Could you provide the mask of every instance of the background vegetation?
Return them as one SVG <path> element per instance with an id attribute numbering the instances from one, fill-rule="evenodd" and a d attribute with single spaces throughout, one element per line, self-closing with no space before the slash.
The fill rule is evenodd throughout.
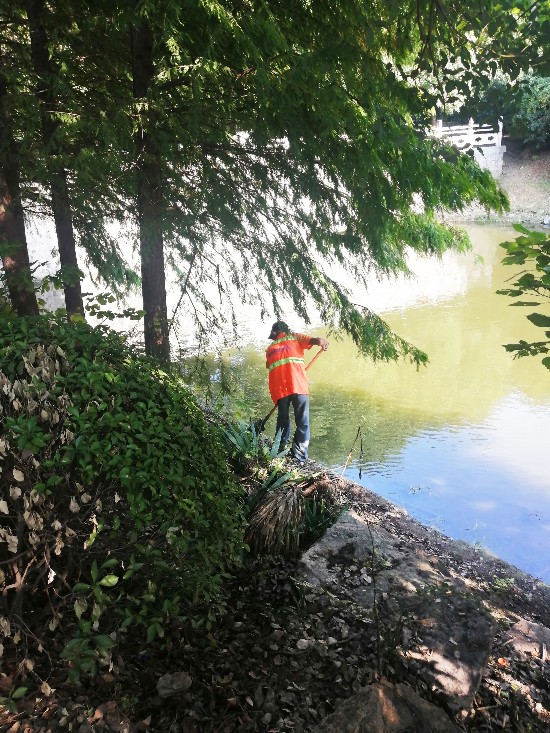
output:
<path id="1" fill-rule="evenodd" d="M 533 73 L 522 74 L 516 81 L 501 73 L 494 78 L 486 89 L 466 102 L 459 114 L 463 117 L 472 116 L 478 122 L 496 124 L 499 118 L 504 119 L 505 134 L 537 149 L 544 149 L 550 145 L 550 78 L 546 76 L 539 76 Z"/>
<path id="2" fill-rule="evenodd" d="M 132 0 L 12 0 L 0 9 L 0 253 L 3 265 L 0 334 L 0 560 L 2 656 L 13 680 L 31 677 L 48 696 L 51 670 L 59 667 L 73 679 L 120 667 L 134 647 L 158 644 L 166 650 L 188 628 L 198 628 L 206 645 L 213 616 L 224 611 L 223 582 L 243 557 L 245 514 L 257 510 L 273 520 L 291 502 L 293 522 L 272 524 L 279 548 L 296 551 L 296 533 L 311 540 L 339 510 L 317 496 L 304 505 L 301 488 L 276 465 L 277 455 L 258 440 L 237 459 L 249 468 L 253 495 L 231 473 L 222 434 L 210 425 L 182 381 L 169 370 L 171 326 L 166 300 L 166 272 L 176 273 L 180 307 L 193 319 L 198 336 L 218 337 L 229 324 L 236 330 L 235 302 L 254 303 L 261 318 L 291 308 L 306 321 L 315 310 L 329 328 L 349 333 L 362 353 L 379 360 L 404 356 L 420 365 L 427 356 L 392 333 L 378 316 L 352 300 L 343 283 L 407 270 L 407 250 L 431 257 L 468 244 L 463 233 L 438 223 L 441 209 L 459 210 L 473 201 L 500 211 L 507 201 L 495 181 L 472 158 L 429 136 L 433 115 L 500 78 L 516 80 L 525 72 L 525 115 L 515 114 L 530 135 L 541 139 L 546 117 L 538 114 L 547 86 L 534 80 L 548 76 L 550 36 L 547 3 L 527 0 L 482 3 L 409 1 L 299 2 Z M 145 359 L 110 330 L 89 328 L 81 283 L 84 266 L 116 296 L 139 282 L 143 295 Z M 26 239 L 33 223 L 44 237 L 46 222 L 54 224 L 60 268 L 46 284 L 38 282 Z M 62 288 L 66 313 L 41 317 L 40 286 Z M 264 549 L 269 544 L 259 522 L 249 540 Z M 27 690 L 15 686 L 2 702 L 14 706 Z M 235 430 L 233 446 L 254 434 Z M 131 268 L 132 251 L 138 252 L 139 268 Z"/>

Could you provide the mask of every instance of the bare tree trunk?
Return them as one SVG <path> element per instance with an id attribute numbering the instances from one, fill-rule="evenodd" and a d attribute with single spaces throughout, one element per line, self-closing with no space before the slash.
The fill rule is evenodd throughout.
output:
<path id="1" fill-rule="evenodd" d="M 56 101 L 54 88 L 55 66 L 49 57 L 48 40 L 44 20 L 47 11 L 44 0 L 26 0 L 31 42 L 31 53 L 35 72 L 39 81 L 36 93 L 40 105 L 42 136 L 46 154 L 51 191 L 52 207 L 57 236 L 67 315 L 78 314 L 84 315 L 84 310 L 80 282 L 80 272 L 77 259 L 76 244 L 72 222 L 71 206 L 66 171 L 59 159 L 59 141 L 55 139 L 59 124 L 55 117 Z"/>
<path id="2" fill-rule="evenodd" d="M 0 224 L 0 243 L 2 247 L 2 261 L 11 304 L 18 316 L 37 315 L 39 311 L 30 265 L 26 236 L 23 210 L 21 201 L 20 186 L 19 161 L 17 145 L 13 135 L 7 101 L 7 81 L 0 73 Z M 2 57 L 0 51 L 0 64 Z"/>
<path id="3" fill-rule="evenodd" d="M 146 353 L 166 363 L 170 361 L 169 331 L 168 327 L 163 239 L 163 204 L 161 159 L 157 144 L 151 132 L 155 124 L 154 112 L 149 109 L 142 109 L 135 138 L 136 150 L 137 198 L 139 223 L 143 306 L 145 313 L 144 333 Z M 153 35 L 147 22 L 144 18 L 138 26 L 132 26 L 131 39 L 134 99 L 143 101 L 147 99 L 154 74 L 153 53 Z"/>

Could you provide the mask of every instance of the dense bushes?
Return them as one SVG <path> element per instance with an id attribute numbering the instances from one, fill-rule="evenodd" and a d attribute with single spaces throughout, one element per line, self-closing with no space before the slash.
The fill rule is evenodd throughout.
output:
<path id="1" fill-rule="evenodd" d="M 214 612 L 226 569 L 238 559 L 242 544 L 242 493 L 230 476 L 222 446 L 181 382 L 135 354 L 116 333 L 44 317 L 0 322 L 0 389 L 2 429 L 0 444 L 0 576 L 4 606 L 0 620 L 5 653 L 30 669 L 43 649 L 39 638 L 56 630 L 60 655 L 70 661 L 72 672 L 95 671 L 99 662 L 111 663 L 112 648 L 128 628 L 141 628 L 149 640 L 164 634 L 166 623 L 204 602 Z"/>
<path id="2" fill-rule="evenodd" d="M 511 126 L 515 135 L 522 138 L 525 143 L 533 145 L 539 149 L 550 145 L 550 77 L 527 76 L 521 83 L 521 91 L 520 102 L 513 118 Z"/>
<path id="3" fill-rule="evenodd" d="M 505 76 L 501 74 L 495 77 L 479 97 L 468 99 L 461 111 L 461 119 L 471 116 L 479 123 L 488 123 L 496 125 L 498 118 L 503 117 L 505 134 L 537 148 L 543 148 L 550 145 L 550 78 L 529 74 L 523 75 L 513 82 Z"/>

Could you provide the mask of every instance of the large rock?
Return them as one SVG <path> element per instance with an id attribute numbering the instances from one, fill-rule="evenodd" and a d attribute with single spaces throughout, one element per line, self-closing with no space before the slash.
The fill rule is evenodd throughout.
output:
<path id="1" fill-rule="evenodd" d="M 365 521 L 353 512 L 347 512 L 302 558 L 304 575 L 310 583 L 328 587 L 334 593 L 350 597 L 363 608 L 372 609 L 375 602 L 384 607 L 385 623 L 398 625 L 404 613 L 408 616 L 407 624 L 415 628 L 408 633 L 409 648 L 401 652 L 403 661 L 413 674 L 419 676 L 452 713 L 469 707 L 478 688 L 492 646 L 496 623 L 484 608 L 470 597 L 464 584 L 452 579 L 441 560 L 426 553 L 412 542 L 398 538 L 376 525 Z"/>
<path id="2" fill-rule="evenodd" d="M 550 629 L 542 625 L 521 618 L 521 620 L 512 626 L 509 631 L 509 642 L 514 649 L 521 654 L 531 658 L 546 660 L 550 652 Z"/>
<path id="3" fill-rule="evenodd" d="M 441 709 L 422 699 L 409 686 L 402 684 L 392 685 L 388 683 L 378 683 L 362 689 L 342 703 L 333 714 L 324 719 L 313 733 L 460 733 L 460 729 L 455 725 Z"/>

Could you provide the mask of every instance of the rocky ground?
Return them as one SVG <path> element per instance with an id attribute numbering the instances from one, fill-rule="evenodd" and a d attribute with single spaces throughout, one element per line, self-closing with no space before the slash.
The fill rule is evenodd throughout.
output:
<path id="1" fill-rule="evenodd" d="M 442 728 L 419 722 L 412 728 L 363 728 L 370 733 L 446 731 L 541 733 L 550 730 L 550 673 L 547 656 L 550 637 L 513 639 L 518 622 L 548 631 L 550 624 L 550 587 L 465 543 L 454 541 L 422 525 L 385 500 L 312 464 L 308 469 L 323 495 L 329 489 L 348 510 L 367 524 L 367 532 L 375 537 L 372 555 L 362 553 L 347 538 L 338 552 L 326 555 L 334 582 L 323 587 L 311 581 L 303 562 L 269 558 L 250 562 L 231 582 L 227 614 L 219 625 L 208 631 L 177 626 L 168 631 L 161 647 L 135 645 L 130 661 L 113 672 L 108 670 L 80 689 L 67 684 L 62 670 L 48 680 L 49 688 L 26 695 L 16 713 L 0 716 L 0 733 L 54 733 L 58 731 L 129 733 L 152 731 L 156 733 L 292 733 L 345 733 L 340 724 L 327 727 L 322 721 L 347 700 L 380 683 L 398 691 L 405 688 L 419 700 L 437 707 L 428 709 L 429 721 L 436 712 L 447 721 Z M 450 684 L 450 695 L 441 697 L 441 686 L 428 683 L 420 668 L 437 650 L 417 601 L 435 609 L 438 599 L 446 604 L 452 597 L 454 606 L 445 631 L 457 662 L 462 664 L 480 613 L 490 620 L 491 628 L 483 632 L 487 648 L 480 639 L 473 642 L 483 658 L 479 676 L 466 696 Z M 427 583 L 409 590 L 409 604 L 401 604 L 397 588 L 385 586 L 384 573 L 390 572 L 409 585 L 395 559 L 399 555 L 413 559 Z M 377 601 L 369 606 L 358 602 L 357 591 L 365 588 Z M 465 640 L 459 633 L 466 620 Z M 318 554 L 318 544 L 306 554 Z M 384 532 L 386 545 L 378 540 Z"/>
<path id="2" fill-rule="evenodd" d="M 385 532 L 402 555 L 416 556 L 442 575 L 434 584 L 465 603 L 477 598 L 481 610 L 493 620 L 492 639 L 479 684 L 468 703 L 458 711 L 443 702 L 438 692 L 418 675 L 411 642 L 418 641 L 417 615 L 408 607 L 399 615 L 381 579 L 392 561 L 373 548 L 371 561 L 332 557 L 330 571 L 338 570 L 339 581 L 327 589 L 310 581 L 301 563 L 270 558 L 251 562 L 231 581 L 227 613 L 221 624 L 209 630 L 180 627 L 170 629 L 160 647 L 135 645 L 129 663 L 104 672 L 82 688 L 68 685 L 64 669 L 44 681 L 31 671 L 25 684 L 29 688 L 13 712 L 0 704 L 0 733 L 51 733 L 62 731 L 119 733 L 312 732 L 342 703 L 367 686 L 381 681 L 404 682 L 425 700 L 440 706 L 459 731 L 472 732 L 513 731 L 519 733 L 542 733 L 550 730 L 550 669 L 547 636 L 520 642 L 512 631 L 520 622 L 529 631 L 550 628 L 550 587 L 477 549 L 423 527 L 388 502 L 333 475 L 318 476 L 366 524 L 368 532 Z M 510 197 L 511 211 L 504 220 L 537 226 L 550 211 L 550 151 L 529 154 L 508 143 L 501 183 Z M 367 607 L 358 603 L 354 591 L 363 584 L 369 587 L 376 602 Z M 13 684 L 7 669 L 0 677 L 0 695 L 6 695 Z M 428 731 L 419 724 L 406 730 Z M 322 471 L 322 467 L 314 466 L 309 471 Z M 468 212 L 475 219 L 479 212 Z"/>
<path id="3" fill-rule="evenodd" d="M 520 214 L 522 224 L 540 224 L 545 216 L 550 216 L 550 150 L 536 151 L 525 149 L 511 141 L 504 139 L 508 149 L 504 156 L 504 163 L 501 184 L 509 196 L 511 211 L 507 216 L 508 220 L 513 220 L 516 215 Z"/>

